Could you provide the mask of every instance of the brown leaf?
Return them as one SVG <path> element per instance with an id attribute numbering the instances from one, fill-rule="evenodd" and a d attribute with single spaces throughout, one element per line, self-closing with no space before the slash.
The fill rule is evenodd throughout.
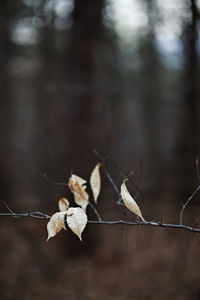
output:
<path id="1" fill-rule="evenodd" d="M 69 206 L 70 205 L 68 200 L 64 197 L 63 197 L 59 199 L 58 203 L 58 207 L 60 212 L 63 212 L 68 210 Z"/>
<path id="2" fill-rule="evenodd" d="M 100 172 L 99 170 L 101 166 L 101 163 L 98 163 L 95 167 L 91 174 L 90 179 L 90 183 L 93 194 L 94 199 L 95 203 L 97 203 L 97 199 L 99 195 L 101 187 L 101 181 Z"/>
<path id="3" fill-rule="evenodd" d="M 74 199 L 75 203 L 82 207 L 85 211 L 89 201 L 89 196 L 87 192 L 85 191 L 86 187 L 85 182 L 86 184 L 86 180 L 82 179 L 81 177 L 77 176 L 74 174 L 73 173 L 69 179 L 68 185 L 71 191 L 74 195 Z"/>
<path id="4" fill-rule="evenodd" d="M 138 216 L 145 222 L 145 221 L 142 215 L 139 207 L 128 191 L 126 186 L 125 183 L 126 180 L 124 180 L 121 186 L 121 193 L 122 199 L 126 207 L 132 212 Z"/>
<path id="5" fill-rule="evenodd" d="M 52 237 L 56 235 L 64 226 L 65 216 L 67 212 L 58 212 L 54 214 L 53 214 L 50 220 L 47 225 L 48 236 L 47 241 Z"/>
<path id="6" fill-rule="evenodd" d="M 84 230 L 87 223 L 87 216 L 85 212 L 82 208 L 78 207 L 70 207 L 67 212 L 67 223 L 69 227 L 79 238 L 82 241 L 81 235 L 83 231 Z"/>

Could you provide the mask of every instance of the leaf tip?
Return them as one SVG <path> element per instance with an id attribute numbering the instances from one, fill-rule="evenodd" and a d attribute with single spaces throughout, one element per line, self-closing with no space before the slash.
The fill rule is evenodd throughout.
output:
<path id="1" fill-rule="evenodd" d="M 49 234 L 46 240 L 47 243 L 51 237 Z"/>
<path id="2" fill-rule="evenodd" d="M 122 183 L 124 183 L 130 179 L 126 178 L 125 178 Z"/>
<path id="3" fill-rule="evenodd" d="M 67 198 L 63 197 L 59 199 L 58 202 L 58 207 L 60 212 L 63 212 L 67 211 L 70 205 L 70 204 Z"/>

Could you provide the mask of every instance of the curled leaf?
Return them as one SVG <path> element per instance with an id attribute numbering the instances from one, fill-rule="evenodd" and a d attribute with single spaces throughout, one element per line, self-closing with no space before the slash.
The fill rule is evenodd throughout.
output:
<path id="1" fill-rule="evenodd" d="M 54 237 L 64 226 L 64 224 L 66 212 L 58 212 L 54 214 L 53 214 L 50 220 L 47 225 L 48 236 L 47 241 L 52 237 Z"/>
<path id="2" fill-rule="evenodd" d="M 63 212 L 68 210 L 69 206 L 70 205 L 68 200 L 64 197 L 63 197 L 59 199 L 58 202 L 58 207 L 60 212 Z"/>
<path id="3" fill-rule="evenodd" d="M 69 179 L 68 185 L 71 191 L 74 195 L 74 199 L 75 203 L 82 207 L 85 211 L 89 201 L 89 196 L 87 192 L 85 191 L 86 187 L 85 182 L 86 184 L 86 180 L 82 179 L 81 177 L 77 176 L 74 174 L 73 173 Z"/>
<path id="4" fill-rule="evenodd" d="M 141 221 L 145 221 L 142 215 L 139 207 L 128 191 L 126 186 L 125 183 L 126 180 L 124 180 L 121 186 L 121 196 L 124 203 L 127 208 L 132 212 L 138 216 L 143 220 Z"/>
<path id="5" fill-rule="evenodd" d="M 87 181 L 79 176 L 75 175 L 76 174 L 72 174 L 70 178 L 73 182 L 75 184 L 76 183 L 82 186 L 83 185 L 87 183 Z"/>
<path id="6" fill-rule="evenodd" d="M 98 163 L 95 167 L 91 174 L 90 179 L 90 183 L 93 194 L 94 199 L 95 203 L 97 203 L 97 199 L 99 195 L 101 187 L 101 181 L 100 172 L 99 170 L 101 166 L 101 163 Z"/>
<path id="7" fill-rule="evenodd" d="M 70 207 L 67 212 L 67 223 L 69 227 L 79 238 L 82 241 L 81 235 L 87 223 L 87 216 L 85 212 L 82 208 L 78 207 Z"/>

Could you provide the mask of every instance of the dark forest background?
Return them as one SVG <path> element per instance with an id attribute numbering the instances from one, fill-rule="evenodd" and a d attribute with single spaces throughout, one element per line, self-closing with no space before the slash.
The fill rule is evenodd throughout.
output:
<path id="1" fill-rule="evenodd" d="M 94 147 L 104 155 L 110 155 L 108 166 L 114 180 L 119 186 L 122 179 L 122 172 L 134 171 L 133 180 L 144 193 L 145 199 L 136 199 L 147 219 L 177 222 L 182 203 L 190 196 L 198 182 L 195 166 L 195 160 L 200 152 L 199 132 L 200 126 L 199 106 L 200 86 L 199 62 L 200 56 L 200 1 L 194 0 L 1 0 L 0 5 L 0 136 L 0 172 L 1 200 L 6 202 L 14 211 L 23 212 L 38 210 L 52 215 L 57 209 L 57 199 L 62 196 L 73 197 L 67 189 L 45 181 L 40 174 L 44 172 L 57 181 L 67 181 L 71 171 L 87 179 L 98 160 L 93 152 Z M 106 300 L 141 299 L 200 299 L 200 267 L 199 254 L 200 240 L 198 235 L 171 229 L 142 227 L 88 225 L 83 235 L 82 243 L 69 230 L 61 233 L 47 243 L 46 222 L 30 219 L 0 218 L 0 291 L 1 299 L 53 299 L 86 300 L 102 299 Z M 99 212 L 108 219 L 123 218 L 115 204 L 116 195 L 103 173 L 103 189 L 99 199 Z M 191 203 L 184 216 L 185 223 L 194 226 L 199 220 L 200 206 L 198 194 Z M 136 191 L 130 185 L 129 189 L 134 195 Z M 89 209 L 90 219 L 95 217 Z M 2 203 L 0 211 L 6 211 Z"/>

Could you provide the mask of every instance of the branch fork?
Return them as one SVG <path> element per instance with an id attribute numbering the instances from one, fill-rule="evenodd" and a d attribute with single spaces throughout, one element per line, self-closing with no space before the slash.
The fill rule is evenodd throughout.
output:
<path id="1" fill-rule="evenodd" d="M 95 149 L 94 151 L 95 155 L 101 160 L 101 164 L 103 168 L 105 174 L 107 178 L 111 184 L 118 197 L 116 203 L 119 206 L 125 206 L 132 212 L 139 217 L 140 221 L 136 221 L 129 217 L 132 221 L 123 220 L 121 219 L 112 221 L 108 220 L 104 220 L 101 216 L 93 203 L 88 198 L 84 198 L 87 194 L 85 191 L 84 180 L 80 177 L 76 177 L 82 180 L 82 188 L 85 194 L 78 195 L 80 200 L 82 195 L 83 200 L 88 202 L 89 207 L 91 208 L 96 216 L 96 220 L 86 220 L 84 221 L 90 224 L 115 225 L 120 224 L 136 226 L 154 226 L 168 228 L 181 229 L 186 230 L 192 232 L 200 233 L 200 229 L 196 227 L 188 226 L 183 223 L 183 215 L 186 208 L 194 197 L 200 190 L 200 185 L 197 186 L 192 194 L 182 206 L 179 216 L 179 222 L 176 224 L 165 223 L 152 221 L 146 221 L 143 217 L 139 207 L 135 201 L 131 196 L 128 191 L 125 185 L 125 179 L 121 186 L 121 192 L 114 181 L 111 176 L 106 166 L 106 162 L 109 157 L 102 157 Z M 24 213 L 17 213 L 12 210 L 5 201 L 1 201 L 7 210 L 7 212 L 0 213 L 0 216 L 7 216 L 17 218 L 28 217 L 38 219 L 47 220 L 51 220 L 52 217 L 47 214 L 37 211 L 30 212 Z M 98 180 L 97 179 L 95 183 L 94 174 L 90 179 L 90 185 L 92 177 L 92 183 L 94 190 L 98 195 L 100 190 L 95 184 L 100 182 L 99 173 L 94 169 Z M 43 173 L 43 177 L 50 182 L 55 184 L 69 186 L 69 184 L 57 182 L 47 177 L 46 173 Z M 196 169 L 198 177 L 200 180 L 199 169 L 199 160 L 197 157 L 196 162 Z M 77 233 L 78 228 L 71 228 L 79 237 L 81 240 L 81 233 Z M 66 215 L 68 210 L 72 211 L 77 214 L 75 207 L 67 208 L 66 211 Z M 137 189 L 142 198 L 144 198 L 142 193 L 137 186 L 133 182 L 133 184 Z M 79 191 L 72 189 L 75 187 L 69 187 L 73 193 L 79 193 Z M 82 218 L 86 218 L 81 210 Z M 95 193 L 94 195 L 95 204 L 97 204 L 97 199 L 95 199 Z M 79 208 L 83 210 L 85 214 L 85 211 L 83 208 Z M 71 214 L 70 217 L 74 217 Z M 70 223 L 68 226 L 72 226 Z M 78 205 L 81 206 L 79 202 Z M 60 213 L 55 213 L 54 215 Z M 99 191 L 97 192 L 97 188 Z"/>

